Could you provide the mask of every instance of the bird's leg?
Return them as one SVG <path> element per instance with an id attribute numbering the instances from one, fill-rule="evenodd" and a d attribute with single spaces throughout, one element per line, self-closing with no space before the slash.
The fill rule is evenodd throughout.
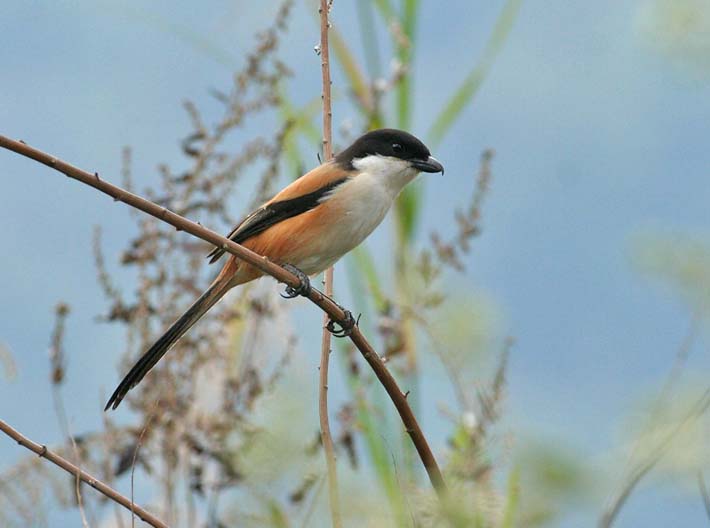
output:
<path id="1" fill-rule="evenodd" d="M 327 330 L 335 337 L 348 337 L 352 332 L 353 328 L 359 324 L 360 314 L 356 320 L 350 311 L 342 308 L 346 317 L 342 322 L 330 320 L 326 326 Z"/>
<path id="2" fill-rule="evenodd" d="M 309 276 L 295 266 L 289 264 L 285 264 L 281 267 L 298 277 L 300 282 L 299 286 L 295 287 L 287 285 L 285 291 L 280 295 L 287 299 L 294 298 L 298 296 L 308 296 L 311 291 L 311 286 Z M 330 296 L 322 294 L 339 307 L 344 312 L 345 317 L 342 322 L 330 320 L 326 326 L 333 336 L 338 337 L 345 337 L 350 335 L 354 327 L 358 325 L 360 316 L 356 320 L 350 311 L 337 304 Z"/>
<path id="3" fill-rule="evenodd" d="M 300 295 L 307 297 L 311 291 L 311 287 L 310 280 L 307 274 L 302 271 L 298 268 L 290 264 L 285 264 L 281 267 L 298 277 L 300 282 L 299 286 L 293 287 L 287 284 L 285 291 L 280 295 L 284 298 L 289 299 L 294 298 Z"/>
<path id="4" fill-rule="evenodd" d="M 351 312 L 335 301 L 332 297 L 321 292 L 324 297 L 328 299 L 344 312 L 345 316 L 344 320 L 340 322 L 330 319 L 325 328 L 335 337 L 347 337 L 352 333 L 352 329 L 359 324 L 361 314 L 358 315 L 357 319 L 354 318 Z"/>

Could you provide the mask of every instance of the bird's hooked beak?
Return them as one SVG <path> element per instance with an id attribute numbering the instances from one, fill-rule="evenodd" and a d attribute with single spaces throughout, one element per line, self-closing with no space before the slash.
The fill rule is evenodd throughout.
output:
<path id="1" fill-rule="evenodd" d="M 444 172 L 444 166 L 435 158 L 430 156 L 425 160 L 420 160 L 414 159 L 411 163 L 414 168 L 422 172 L 435 173 L 441 172 L 443 176 Z"/>

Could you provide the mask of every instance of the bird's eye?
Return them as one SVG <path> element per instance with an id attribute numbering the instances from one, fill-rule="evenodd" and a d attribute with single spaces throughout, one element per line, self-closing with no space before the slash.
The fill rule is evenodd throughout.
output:
<path id="1" fill-rule="evenodd" d="M 395 143 L 392 146 L 393 151 L 396 153 L 401 153 L 403 150 L 403 148 L 401 144 Z"/>

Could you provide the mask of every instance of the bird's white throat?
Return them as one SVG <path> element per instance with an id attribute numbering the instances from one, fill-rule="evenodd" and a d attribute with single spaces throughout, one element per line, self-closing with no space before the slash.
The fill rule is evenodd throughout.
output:
<path id="1" fill-rule="evenodd" d="M 353 166 L 360 174 L 351 178 L 320 200 L 329 202 L 332 209 L 338 211 L 339 221 L 327 231 L 321 243 L 327 250 L 295 264 L 307 273 L 313 273 L 321 271 L 358 245 L 381 223 L 400 191 L 417 176 L 418 171 L 412 168 L 409 162 L 396 158 L 373 155 L 353 160 Z"/>
<path id="2" fill-rule="evenodd" d="M 408 161 L 393 157 L 377 155 L 370 155 L 365 157 L 353 160 L 352 164 L 361 174 L 355 178 L 358 179 L 363 178 L 375 182 L 388 194 L 390 199 L 394 200 L 401 190 L 418 175 L 418 171 L 412 167 Z"/>

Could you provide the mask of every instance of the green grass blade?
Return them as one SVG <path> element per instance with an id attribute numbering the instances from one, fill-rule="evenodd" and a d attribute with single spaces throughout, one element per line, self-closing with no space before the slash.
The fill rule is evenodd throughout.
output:
<path id="1" fill-rule="evenodd" d="M 365 280 L 366 285 L 376 309 L 379 312 L 385 308 L 386 299 L 377 270 L 370 252 L 366 245 L 361 245 L 352 252 L 349 262 L 353 264 L 353 272 L 358 271 Z M 352 287 L 353 297 L 362 292 L 362 288 Z"/>
<path id="2" fill-rule="evenodd" d="M 277 528 L 288 528 L 289 524 L 287 515 L 286 514 L 281 507 L 281 506 L 276 500 L 269 498 L 266 505 L 267 506 L 269 526 Z"/>
<path id="3" fill-rule="evenodd" d="M 376 79 L 382 76 L 380 49 L 377 33 L 375 30 L 375 19 L 373 13 L 372 3 L 363 1 L 356 2 L 359 25 L 365 53 L 365 60 L 367 67 L 368 73 L 371 79 Z"/>
<path id="4" fill-rule="evenodd" d="M 523 0 L 507 0 L 499 16 L 479 62 L 469 74 L 441 111 L 430 130 L 429 136 L 433 145 L 437 145 L 449 130 L 467 104 L 473 99 L 486 77 L 495 59 L 508 37 L 521 6 Z"/>
<path id="5" fill-rule="evenodd" d="M 319 145 L 322 139 L 319 128 L 313 124 L 313 119 L 318 115 L 321 110 L 321 97 L 319 96 L 312 99 L 305 105 L 300 108 L 295 108 L 288 98 L 285 91 L 281 87 L 279 90 L 279 108 L 282 120 L 294 120 L 293 130 L 304 134 L 308 139 Z"/>
<path id="6" fill-rule="evenodd" d="M 369 383 L 364 383 L 362 378 L 353 374 L 348 363 L 348 356 L 346 344 L 341 344 L 341 353 L 337 355 L 339 364 L 347 381 L 349 392 L 354 403 L 358 427 L 361 437 L 364 441 L 365 452 L 376 477 L 387 497 L 387 501 L 397 522 L 397 526 L 402 526 L 406 517 L 403 497 L 401 491 L 395 466 L 385 439 L 386 432 L 391 430 L 391 422 L 388 411 L 382 414 L 372 413 L 372 409 L 388 409 L 388 402 L 384 401 L 382 394 L 378 391 L 369 390 L 375 386 Z M 364 375 L 365 378 L 372 375 Z"/>
<path id="7" fill-rule="evenodd" d="M 404 75 L 397 86 L 396 92 L 397 98 L 397 124 L 400 129 L 408 130 L 411 126 L 412 104 L 412 96 L 411 67 L 414 55 L 416 25 L 419 6 L 419 0 L 403 0 L 403 10 L 401 20 L 401 26 L 407 42 L 403 44 L 399 43 L 397 54 L 400 61 L 408 70 Z"/>
<path id="8" fill-rule="evenodd" d="M 348 81 L 348 86 L 355 96 L 356 101 L 363 111 L 369 113 L 372 108 L 372 104 L 369 87 L 369 83 L 365 75 L 360 68 L 354 55 L 350 50 L 340 32 L 335 28 L 330 28 L 330 43 L 335 56 L 343 70 Z"/>
<path id="9" fill-rule="evenodd" d="M 374 5 L 378 9 L 386 24 L 388 24 L 397 18 L 393 7 L 389 0 L 373 0 Z"/>
<path id="10" fill-rule="evenodd" d="M 299 137 L 304 137 L 318 149 L 321 144 L 321 132 L 313 123 L 314 118 L 319 114 L 321 107 L 321 101 L 320 97 L 315 98 L 299 109 L 295 108 L 288 98 L 284 90 L 279 88 L 279 111 L 281 122 L 292 121 L 293 125 L 284 139 L 284 150 L 289 174 L 299 175 L 305 167 L 299 148 L 298 141 Z"/>
<path id="11" fill-rule="evenodd" d="M 515 517 L 518 510 L 520 498 L 520 472 L 519 468 L 513 468 L 509 476 L 507 490 L 506 504 L 505 505 L 501 524 L 501 528 L 513 528 L 515 525 Z"/>
<path id="12" fill-rule="evenodd" d="M 385 439 L 386 435 L 393 436 L 391 426 L 392 422 L 389 404 L 382 391 L 371 390 L 374 386 L 364 381 L 371 378 L 371 374 L 353 375 L 349 363 L 347 346 L 343 343 L 340 348 L 342 353 L 338 354 L 339 363 L 347 380 L 350 393 L 355 405 L 358 426 L 363 439 L 366 453 L 376 476 L 387 498 L 398 527 L 405 524 L 406 514 L 396 469 L 393 462 L 390 448 Z M 351 253 L 346 259 L 347 275 L 354 306 L 364 313 L 360 326 L 370 335 L 375 334 L 374 323 L 376 321 L 372 307 L 373 302 L 380 311 L 386 302 L 371 254 L 364 245 Z M 372 412 L 381 408 L 382 414 Z"/>
<path id="13" fill-rule="evenodd" d="M 373 404 L 367 400 L 365 388 L 357 381 L 351 384 L 351 392 L 356 403 L 357 421 L 367 448 L 367 452 L 376 475 L 388 499 L 387 501 L 397 522 L 396 526 L 403 526 L 406 515 L 404 501 L 393 460 L 390 451 L 383 437 L 383 420 L 381 416 L 375 416 L 369 411 Z"/>
<path id="14" fill-rule="evenodd" d="M 396 212 L 395 219 L 398 239 L 407 245 L 413 240 L 418 222 L 419 212 L 421 201 L 422 188 L 420 184 L 411 184 L 403 190 L 397 200 L 395 207 Z"/>

